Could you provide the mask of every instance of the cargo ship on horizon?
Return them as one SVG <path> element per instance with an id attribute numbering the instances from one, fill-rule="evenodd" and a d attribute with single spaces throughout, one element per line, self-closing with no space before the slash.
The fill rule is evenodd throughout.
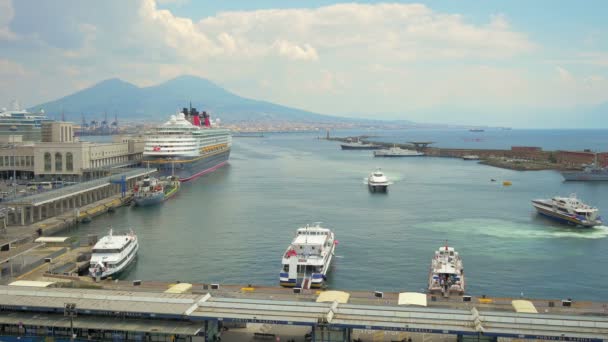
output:
<path id="1" fill-rule="evenodd" d="M 168 121 L 146 133 L 143 161 L 147 166 L 157 168 L 161 176 L 177 176 L 182 183 L 199 177 L 215 170 L 226 164 L 229 158 L 232 142 L 232 138 L 230 130 L 217 127 L 218 123 L 212 124 L 210 117 L 206 112 L 199 113 L 195 108 L 184 108 L 182 112 L 171 116 Z"/>

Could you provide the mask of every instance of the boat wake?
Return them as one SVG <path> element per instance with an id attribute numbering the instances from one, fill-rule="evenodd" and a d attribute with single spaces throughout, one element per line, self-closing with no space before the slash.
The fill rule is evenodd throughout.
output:
<path id="1" fill-rule="evenodd" d="M 498 238 L 517 239 L 560 238 L 591 239 L 602 239 L 608 237 L 608 226 L 597 226 L 593 228 L 585 228 L 546 226 L 522 222 L 516 222 L 504 220 L 490 219 L 462 219 L 460 220 L 433 222 L 425 225 L 425 228 L 443 232 L 460 232 Z"/>

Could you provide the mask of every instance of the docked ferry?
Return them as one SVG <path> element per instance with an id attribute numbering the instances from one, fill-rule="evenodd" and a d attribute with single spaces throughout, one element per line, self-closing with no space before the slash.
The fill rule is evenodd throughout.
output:
<path id="1" fill-rule="evenodd" d="M 280 273 L 280 285 L 288 287 L 299 287 L 304 289 L 315 288 L 320 288 L 324 283 L 333 258 L 335 249 L 338 242 L 335 238 L 334 234 L 330 229 L 321 227 L 319 222 L 312 226 L 307 225 L 297 229 L 296 235 L 291 243 L 288 247 L 283 255 L 282 262 L 282 269 Z"/>
<path id="2" fill-rule="evenodd" d="M 198 113 L 195 108 L 190 109 L 184 108 L 183 112 L 171 116 L 167 122 L 146 133 L 146 140 L 144 150 L 144 163 L 151 167 L 157 168 L 161 176 L 175 175 L 183 182 L 191 180 L 217 169 L 226 164 L 229 158 L 232 141 L 231 132 L 227 129 L 223 129 L 212 124 L 209 116 L 206 112 Z M 203 119 L 201 123 L 201 114 Z"/>
<path id="3" fill-rule="evenodd" d="M 161 180 L 154 177 L 147 176 L 137 183 L 133 189 L 134 195 L 133 200 L 137 206 L 147 206 L 161 203 L 173 196 L 180 190 L 180 182 L 178 178 L 170 175 L 166 180 Z"/>
<path id="4" fill-rule="evenodd" d="M 557 196 L 550 199 L 537 199 L 532 201 L 532 204 L 538 213 L 553 219 L 570 224 L 585 227 L 594 227 L 602 224 L 598 209 L 584 203 L 573 194 L 568 197 L 561 197 Z"/>
<path id="5" fill-rule="evenodd" d="M 111 228 L 109 234 L 103 237 L 94 245 L 90 262 L 89 273 L 91 277 L 96 278 L 103 279 L 111 276 L 115 276 L 126 269 L 128 265 L 134 261 L 136 257 L 139 248 L 137 236 L 132 231 L 125 235 L 114 235 Z"/>
<path id="6" fill-rule="evenodd" d="M 448 296 L 453 292 L 462 295 L 465 291 L 465 283 L 463 263 L 459 254 L 453 247 L 449 247 L 446 242 L 445 247 L 441 247 L 436 251 L 432 260 L 429 275 L 429 285 L 428 289 L 430 294 L 437 293 L 442 293 L 443 296 Z"/>

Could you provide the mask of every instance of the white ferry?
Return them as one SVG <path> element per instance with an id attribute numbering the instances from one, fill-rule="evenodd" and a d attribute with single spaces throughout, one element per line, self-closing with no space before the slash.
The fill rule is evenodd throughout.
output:
<path id="1" fill-rule="evenodd" d="M 367 181 L 369 190 L 372 192 L 386 192 L 390 183 L 389 183 L 388 179 L 381 170 L 380 167 L 373 172 L 369 175 Z"/>
<path id="2" fill-rule="evenodd" d="M 109 234 L 103 237 L 94 245 L 90 262 L 89 273 L 91 277 L 96 278 L 103 279 L 108 277 L 117 275 L 125 269 L 136 257 L 139 248 L 137 236 L 131 231 L 125 235 L 113 235 L 113 230 L 110 229 Z"/>
<path id="3" fill-rule="evenodd" d="M 446 245 L 438 249 L 433 257 L 429 274 L 429 285 L 428 289 L 430 293 L 441 293 L 445 296 L 449 296 L 452 291 L 461 295 L 465 293 L 465 282 L 463 264 L 460 255 L 455 251 L 453 247 L 449 247 L 446 242 Z"/>
<path id="4" fill-rule="evenodd" d="M 304 289 L 315 288 L 320 288 L 324 283 L 333 258 L 335 249 L 338 242 L 335 238 L 334 234 L 330 229 L 321 227 L 319 222 L 312 226 L 307 225 L 298 229 L 295 237 L 285 252 L 282 259 L 282 269 L 280 273 L 280 285 L 288 287 L 299 287 Z"/>
<path id="5" fill-rule="evenodd" d="M 571 194 L 570 197 L 561 197 L 557 196 L 550 199 L 537 199 L 532 201 L 532 204 L 538 213 L 548 217 L 559 221 L 584 227 L 594 227 L 602 224 L 601 218 L 599 215 L 599 211 L 597 208 L 587 205 L 577 198 L 575 194 Z"/>
<path id="6" fill-rule="evenodd" d="M 191 180 L 213 171 L 227 163 L 232 145 L 232 138 L 230 130 L 218 128 L 218 120 L 213 123 L 206 112 L 200 113 L 194 108 L 184 108 L 182 112 L 171 116 L 167 122 L 146 133 L 146 140 L 144 148 L 144 162 L 151 167 L 157 168 L 161 176 L 177 176 L 182 183 Z"/>

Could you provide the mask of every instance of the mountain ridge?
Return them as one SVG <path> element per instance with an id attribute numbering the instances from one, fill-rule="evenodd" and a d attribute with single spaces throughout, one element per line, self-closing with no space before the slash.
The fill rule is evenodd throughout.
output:
<path id="1" fill-rule="evenodd" d="M 272 121 L 317 122 L 360 121 L 360 119 L 346 118 L 321 114 L 268 102 L 242 97 L 227 90 L 207 79 L 189 75 L 181 75 L 156 85 L 140 87 L 119 78 L 112 78 L 101 81 L 89 87 L 63 97 L 31 107 L 30 110 L 43 109 L 50 115 L 58 115 L 62 113 L 73 120 L 79 119 L 81 115 L 98 115 L 104 113 L 112 115 L 116 114 L 122 118 L 132 119 L 136 118 L 145 119 L 163 120 L 169 115 L 175 113 L 178 108 L 187 107 L 190 103 L 200 111 L 205 110 L 227 122 L 236 121 Z"/>

